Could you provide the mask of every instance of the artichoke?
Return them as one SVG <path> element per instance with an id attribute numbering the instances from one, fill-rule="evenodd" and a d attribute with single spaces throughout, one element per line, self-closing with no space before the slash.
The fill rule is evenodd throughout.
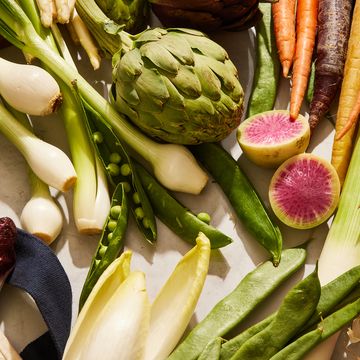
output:
<path id="1" fill-rule="evenodd" d="M 150 0 L 152 9 L 164 26 L 169 27 L 188 27 L 208 32 L 214 31 L 218 29 L 229 30 L 243 30 L 251 27 L 256 24 L 261 17 L 261 12 L 258 7 L 259 0 L 168 0 Z"/>
<path id="2" fill-rule="evenodd" d="M 148 20 L 149 16 L 149 8 L 147 0 L 96 0 L 96 3 L 106 16 L 115 22 L 120 25 L 125 25 L 124 30 L 131 33 L 137 33 L 140 31 L 144 30 L 147 25 Z"/>
<path id="3" fill-rule="evenodd" d="M 203 142 L 214 142 L 222 140 L 239 125 L 243 109 L 243 90 L 239 82 L 236 68 L 229 58 L 227 52 L 219 45 L 211 40 L 199 31 L 181 28 L 164 29 L 156 28 L 147 30 L 136 36 L 132 36 L 132 49 L 123 48 L 113 56 L 113 82 L 111 94 L 112 100 L 119 112 L 123 113 L 147 134 L 155 139 L 173 143 L 190 144 L 197 144 Z"/>

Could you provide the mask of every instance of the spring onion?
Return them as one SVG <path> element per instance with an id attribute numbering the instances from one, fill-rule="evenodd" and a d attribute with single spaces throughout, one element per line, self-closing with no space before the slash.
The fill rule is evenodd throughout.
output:
<path id="1" fill-rule="evenodd" d="M 61 103 L 62 99 L 59 86 L 53 77 L 46 71 L 39 66 L 13 63 L 0 57 L 0 94 L 10 105 L 19 111 L 32 115 L 36 115 L 41 116 L 50 114 L 56 111 Z"/>
<path id="2" fill-rule="evenodd" d="M 351 159 L 350 164 L 342 191 L 337 212 L 331 225 L 322 250 L 319 260 L 319 277 L 322 284 L 326 284 L 341 274 L 353 267 L 360 265 L 360 183 L 359 179 L 360 159 L 360 136 L 358 135 Z M 333 336 L 313 350 L 306 358 L 306 360 L 329 359 L 334 349 L 338 333 Z"/>
<path id="3" fill-rule="evenodd" d="M 196 194 L 201 192 L 207 182 L 208 177 L 198 164 L 190 152 L 182 146 L 157 143 L 147 137 L 126 121 L 124 117 L 118 113 L 112 105 L 104 98 L 70 65 L 60 56 L 53 51 L 42 38 L 38 35 L 31 22 L 22 9 L 15 0 L 3 0 L 0 4 L 0 34 L 23 51 L 30 53 L 38 58 L 69 86 L 76 85 L 82 98 L 102 117 L 118 136 L 131 148 L 151 164 L 153 171 L 158 180 L 171 190 L 187 192 Z M 191 173 L 191 178 L 187 175 Z"/>
<path id="4" fill-rule="evenodd" d="M 0 131 L 14 144 L 24 157 L 32 170 L 42 181 L 60 191 L 67 191 L 73 186 L 76 180 L 76 173 L 72 163 L 66 154 L 58 148 L 40 139 L 36 136 L 23 125 L 0 103 Z"/>

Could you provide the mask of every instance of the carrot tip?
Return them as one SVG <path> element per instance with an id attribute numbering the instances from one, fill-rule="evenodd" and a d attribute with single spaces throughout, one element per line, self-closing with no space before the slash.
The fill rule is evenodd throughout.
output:
<path id="1" fill-rule="evenodd" d="M 291 64 L 291 61 L 287 60 L 283 61 L 282 63 L 283 77 L 287 78 L 288 77 Z"/>

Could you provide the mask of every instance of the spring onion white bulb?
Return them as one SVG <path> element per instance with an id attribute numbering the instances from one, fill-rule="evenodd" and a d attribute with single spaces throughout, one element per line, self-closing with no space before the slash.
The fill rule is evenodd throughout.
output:
<path id="1" fill-rule="evenodd" d="M 23 155 L 33 172 L 45 183 L 61 191 L 67 191 L 73 186 L 76 181 L 76 173 L 72 163 L 67 155 L 60 149 L 38 138 L 29 130 L 23 125 L 0 103 L 0 130 L 17 148 Z"/>
<path id="2" fill-rule="evenodd" d="M 162 144 L 157 147 L 157 151 L 154 155 L 153 170 L 156 177 L 164 186 L 174 191 L 185 192 L 193 194 L 199 194 L 209 180 L 207 175 L 198 164 L 189 150 L 183 146 L 174 144 Z"/>
<path id="3" fill-rule="evenodd" d="M 36 115 L 41 116 L 50 114 L 56 111 L 62 101 L 62 98 L 59 86 L 54 78 L 46 71 L 39 66 L 13 63 L 0 57 L 0 94 L 12 107 L 21 112 L 31 115 Z"/>
<path id="4" fill-rule="evenodd" d="M 48 185 L 43 182 L 30 170 L 29 173 L 31 188 L 31 197 L 24 207 L 21 214 L 20 219 L 23 228 L 30 233 L 42 239 L 45 243 L 50 244 L 55 240 L 62 230 L 63 220 L 62 212 L 54 200 L 50 193 Z"/>

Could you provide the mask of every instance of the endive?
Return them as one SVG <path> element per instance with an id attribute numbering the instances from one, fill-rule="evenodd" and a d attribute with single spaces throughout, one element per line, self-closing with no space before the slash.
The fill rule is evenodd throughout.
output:
<path id="1" fill-rule="evenodd" d="M 152 359 L 161 360 L 167 357 L 180 339 L 191 318 L 205 281 L 208 270 L 210 257 L 210 243 L 208 238 L 200 233 L 196 240 L 196 246 L 189 251 L 179 262 L 163 287 L 150 307 L 147 297 L 143 273 L 139 271 L 129 272 L 131 252 L 127 251 L 111 264 L 99 279 L 84 305 L 74 326 L 66 347 L 63 360 L 90 360 L 94 359 L 111 360 L 147 360 Z"/>

